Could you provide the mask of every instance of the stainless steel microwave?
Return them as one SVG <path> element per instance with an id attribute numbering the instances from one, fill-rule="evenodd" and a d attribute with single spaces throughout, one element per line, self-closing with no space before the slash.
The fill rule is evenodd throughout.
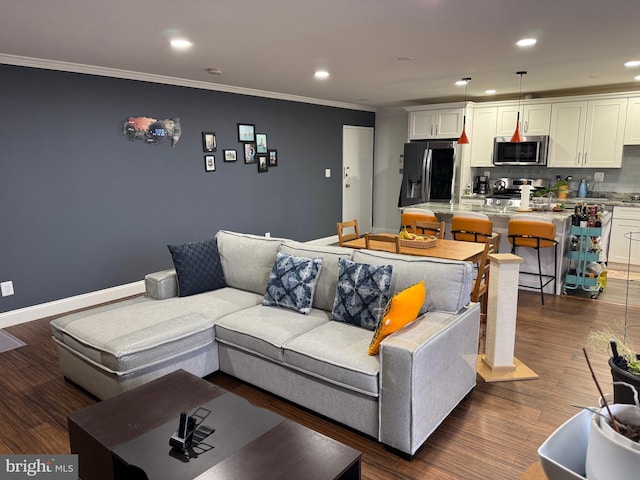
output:
<path id="1" fill-rule="evenodd" d="M 544 136 L 523 136 L 521 142 L 511 142 L 511 137 L 495 137 L 494 141 L 493 158 L 493 164 L 497 166 L 502 165 L 547 165 L 548 143 L 549 136 Z"/>

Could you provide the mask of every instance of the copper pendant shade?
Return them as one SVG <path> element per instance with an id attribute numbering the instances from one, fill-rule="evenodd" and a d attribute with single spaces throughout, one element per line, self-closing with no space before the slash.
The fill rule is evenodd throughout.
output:
<path id="1" fill-rule="evenodd" d="M 468 144 L 470 143 L 466 133 L 466 109 L 467 89 L 468 83 L 471 79 L 470 77 L 462 78 L 465 83 L 465 89 L 464 104 L 463 127 L 461 135 L 458 140 L 458 144 Z"/>
<path id="2" fill-rule="evenodd" d="M 520 76 L 520 85 L 518 101 L 518 108 L 517 115 L 516 128 L 514 133 L 510 141 L 516 143 L 522 142 L 522 138 L 520 132 L 519 125 L 520 127 L 520 105 L 522 89 L 522 77 L 528 73 L 525 71 L 520 71 L 516 74 Z"/>

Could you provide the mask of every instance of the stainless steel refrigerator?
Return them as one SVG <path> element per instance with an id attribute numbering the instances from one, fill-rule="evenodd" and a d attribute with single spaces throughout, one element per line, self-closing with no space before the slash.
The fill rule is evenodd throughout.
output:
<path id="1" fill-rule="evenodd" d="M 456 186 L 457 169 L 456 154 L 457 142 L 448 140 L 436 140 L 406 143 L 404 149 L 403 177 L 398 204 L 398 208 L 433 201 L 438 202 L 451 201 L 455 198 L 454 193 Z"/>

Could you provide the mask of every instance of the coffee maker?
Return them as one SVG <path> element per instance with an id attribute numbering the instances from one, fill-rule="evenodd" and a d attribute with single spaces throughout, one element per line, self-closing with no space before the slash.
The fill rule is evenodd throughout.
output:
<path id="1" fill-rule="evenodd" d="M 487 176 L 476 176 L 475 186 L 474 189 L 474 193 L 481 195 L 485 195 L 485 194 L 489 193 L 489 180 Z"/>

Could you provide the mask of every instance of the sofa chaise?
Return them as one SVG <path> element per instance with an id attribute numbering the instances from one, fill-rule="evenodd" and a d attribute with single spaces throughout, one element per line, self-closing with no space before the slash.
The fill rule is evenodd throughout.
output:
<path id="1" fill-rule="evenodd" d="M 444 419 L 475 386 L 480 306 L 469 302 L 473 271 L 470 263 L 313 244 L 219 230 L 214 239 L 215 254 L 224 277 L 221 288 L 185 296 L 183 280 L 174 268 L 145 276 L 146 295 L 51 320 L 62 375 L 102 400 L 180 368 L 202 377 L 219 370 L 353 428 L 404 454 L 413 455 Z M 377 356 L 368 353 L 374 331 L 334 318 L 343 265 L 366 266 L 379 272 L 382 267 L 391 269 L 388 297 L 424 280 L 426 291 L 418 318 L 381 341 Z M 275 261 L 283 257 L 320 262 L 307 313 L 284 307 L 264 305 L 267 292 L 271 291 Z"/>

